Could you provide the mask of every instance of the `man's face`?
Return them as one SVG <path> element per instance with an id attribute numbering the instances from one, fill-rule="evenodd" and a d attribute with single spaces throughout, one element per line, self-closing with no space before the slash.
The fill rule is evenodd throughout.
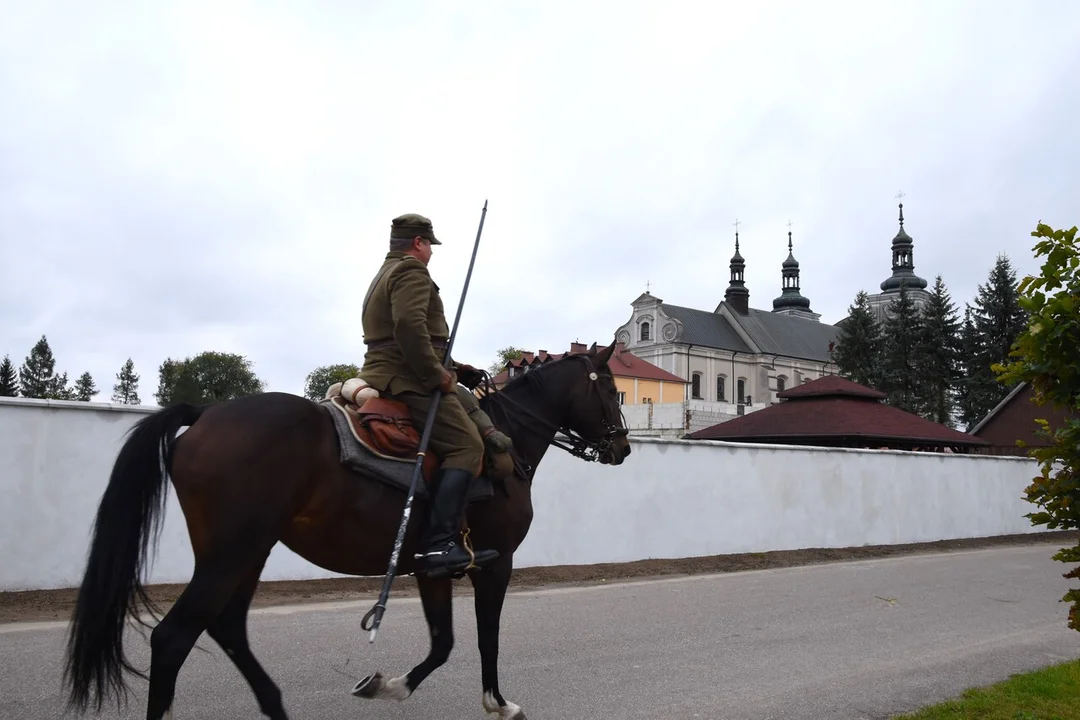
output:
<path id="1" fill-rule="evenodd" d="M 429 263 L 433 249 L 431 243 L 426 239 L 418 236 L 414 238 L 413 246 L 416 256 L 426 265 Z"/>

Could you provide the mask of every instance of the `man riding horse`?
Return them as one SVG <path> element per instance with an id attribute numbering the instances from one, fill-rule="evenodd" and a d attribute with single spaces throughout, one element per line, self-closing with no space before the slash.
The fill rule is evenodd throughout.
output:
<path id="1" fill-rule="evenodd" d="M 482 470 L 486 444 L 493 454 L 488 458 L 504 473 L 509 460 L 510 439 L 498 431 L 480 408 L 475 396 L 457 382 L 475 387 L 482 375 L 471 365 L 451 363 L 452 371 L 442 365 L 450 333 L 438 288 L 427 271 L 434 245 L 440 245 L 429 219 L 411 212 L 392 220 L 388 254 L 370 286 L 362 315 L 363 332 L 367 348 L 359 377 L 386 397 L 403 402 L 409 409 L 415 426 L 422 428 L 435 393 L 442 392 L 428 447 L 440 460 L 440 472 L 430 492 L 430 512 L 423 566 L 430 577 L 444 577 L 473 566 L 481 567 L 498 557 L 498 551 L 476 549 L 473 556 L 458 542 L 468 488 Z"/>

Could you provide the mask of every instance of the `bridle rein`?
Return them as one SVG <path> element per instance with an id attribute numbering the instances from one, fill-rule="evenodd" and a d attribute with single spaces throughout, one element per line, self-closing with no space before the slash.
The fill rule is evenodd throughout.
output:
<path id="1" fill-rule="evenodd" d="M 600 395 L 599 375 L 590 357 L 586 355 L 570 355 L 565 359 L 585 362 L 590 380 L 588 394 L 591 396 L 595 394 L 600 403 L 604 416 L 602 421 L 604 430 L 600 436 L 593 438 L 587 438 L 565 425 L 558 426 L 538 415 L 531 409 L 507 395 L 500 395 L 500 400 L 507 402 L 540 424 L 546 432 L 553 432 L 555 436 L 548 443 L 559 448 L 574 456 L 589 462 L 599 461 L 610 450 L 616 438 L 626 436 L 628 432 L 621 409 L 617 410 L 618 418 Z M 546 368 L 528 373 L 523 380 L 535 383 L 542 389 L 544 380 L 541 374 Z M 491 388 L 488 374 L 484 372 L 485 395 L 496 394 Z M 539 430 L 524 423 L 526 431 L 539 435 Z M 566 438 L 565 442 L 559 439 L 560 434 Z M 525 471 L 529 472 L 533 468 L 525 467 Z"/>

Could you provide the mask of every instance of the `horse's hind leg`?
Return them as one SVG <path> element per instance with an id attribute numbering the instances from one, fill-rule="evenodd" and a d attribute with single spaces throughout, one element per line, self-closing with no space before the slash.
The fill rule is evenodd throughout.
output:
<path id="1" fill-rule="evenodd" d="M 388 681 L 378 672 L 359 681 L 351 693 L 358 697 L 401 700 L 408 698 L 431 673 L 447 661 L 454 645 L 452 609 L 452 578 L 431 579 L 420 573 L 417 578 L 422 605 L 429 628 L 431 644 L 428 656 L 404 676 L 399 676 Z"/>
<path id="2" fill-rule="evenodd" d="M 501 616 L 505 597 L 512 572 L 512 555 L 505 555 L 496 559 L 490 566 L 479 572 L 471 573 L 470 578 L 474 587 L 475 607 L 481 665 L 483 694 L 482 703 L 484 710 L 497 716 L 498 720 L 526 720 L 525 715 L 519 706 L 504 699 L 500 692 L 498 680 L 498 663 Z"/>
<path id="3" fill-rule="evenodd" d="M 249 607 L 259 581 L 262 565 L 259 565 L 240 584 L 222 612 L 207 628 L 208 633 L 232 660 L 254 693 L 262 713 L 272 720 L 288 720 L 282 702 L 282 693 L 252 653 L 247 636 L 246 625 Z"/>
<path id="4" fill-rule="evenodd" d="M 147 711 L 147 720 L 160 720 L 170 716 L 178 673 L 199 636 L 221 613 L 251 568 L 231 563 L 215 563 L 197 560 L 192 579 L 175 603 L 151 633 L 151 659 Z"/>

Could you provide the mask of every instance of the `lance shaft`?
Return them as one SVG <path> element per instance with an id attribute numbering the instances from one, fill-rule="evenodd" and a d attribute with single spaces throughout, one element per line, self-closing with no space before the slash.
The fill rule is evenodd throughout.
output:
<path id="1" fill-rule="evenodd" d="M 422 474 L 422 469 L 442 392 L 434 392 L 430 405 L 421 438 L 402 517 L 381 592 L 377 603 L 363 618 L 361 622 L 362 629 L 370 631 L 369 643 L 373 643 L 385 612 L 390 591 L 395 575 L 408 524 L 417 487 Z M 467 273 L 460 297 L 456 315 L 443 359 L 443 367 L 448 370 L 452 362 L 451 354 L 458 329 L 466 295 L 469 287 L 487 210 L 487 200 L 485 200 Z"/>

